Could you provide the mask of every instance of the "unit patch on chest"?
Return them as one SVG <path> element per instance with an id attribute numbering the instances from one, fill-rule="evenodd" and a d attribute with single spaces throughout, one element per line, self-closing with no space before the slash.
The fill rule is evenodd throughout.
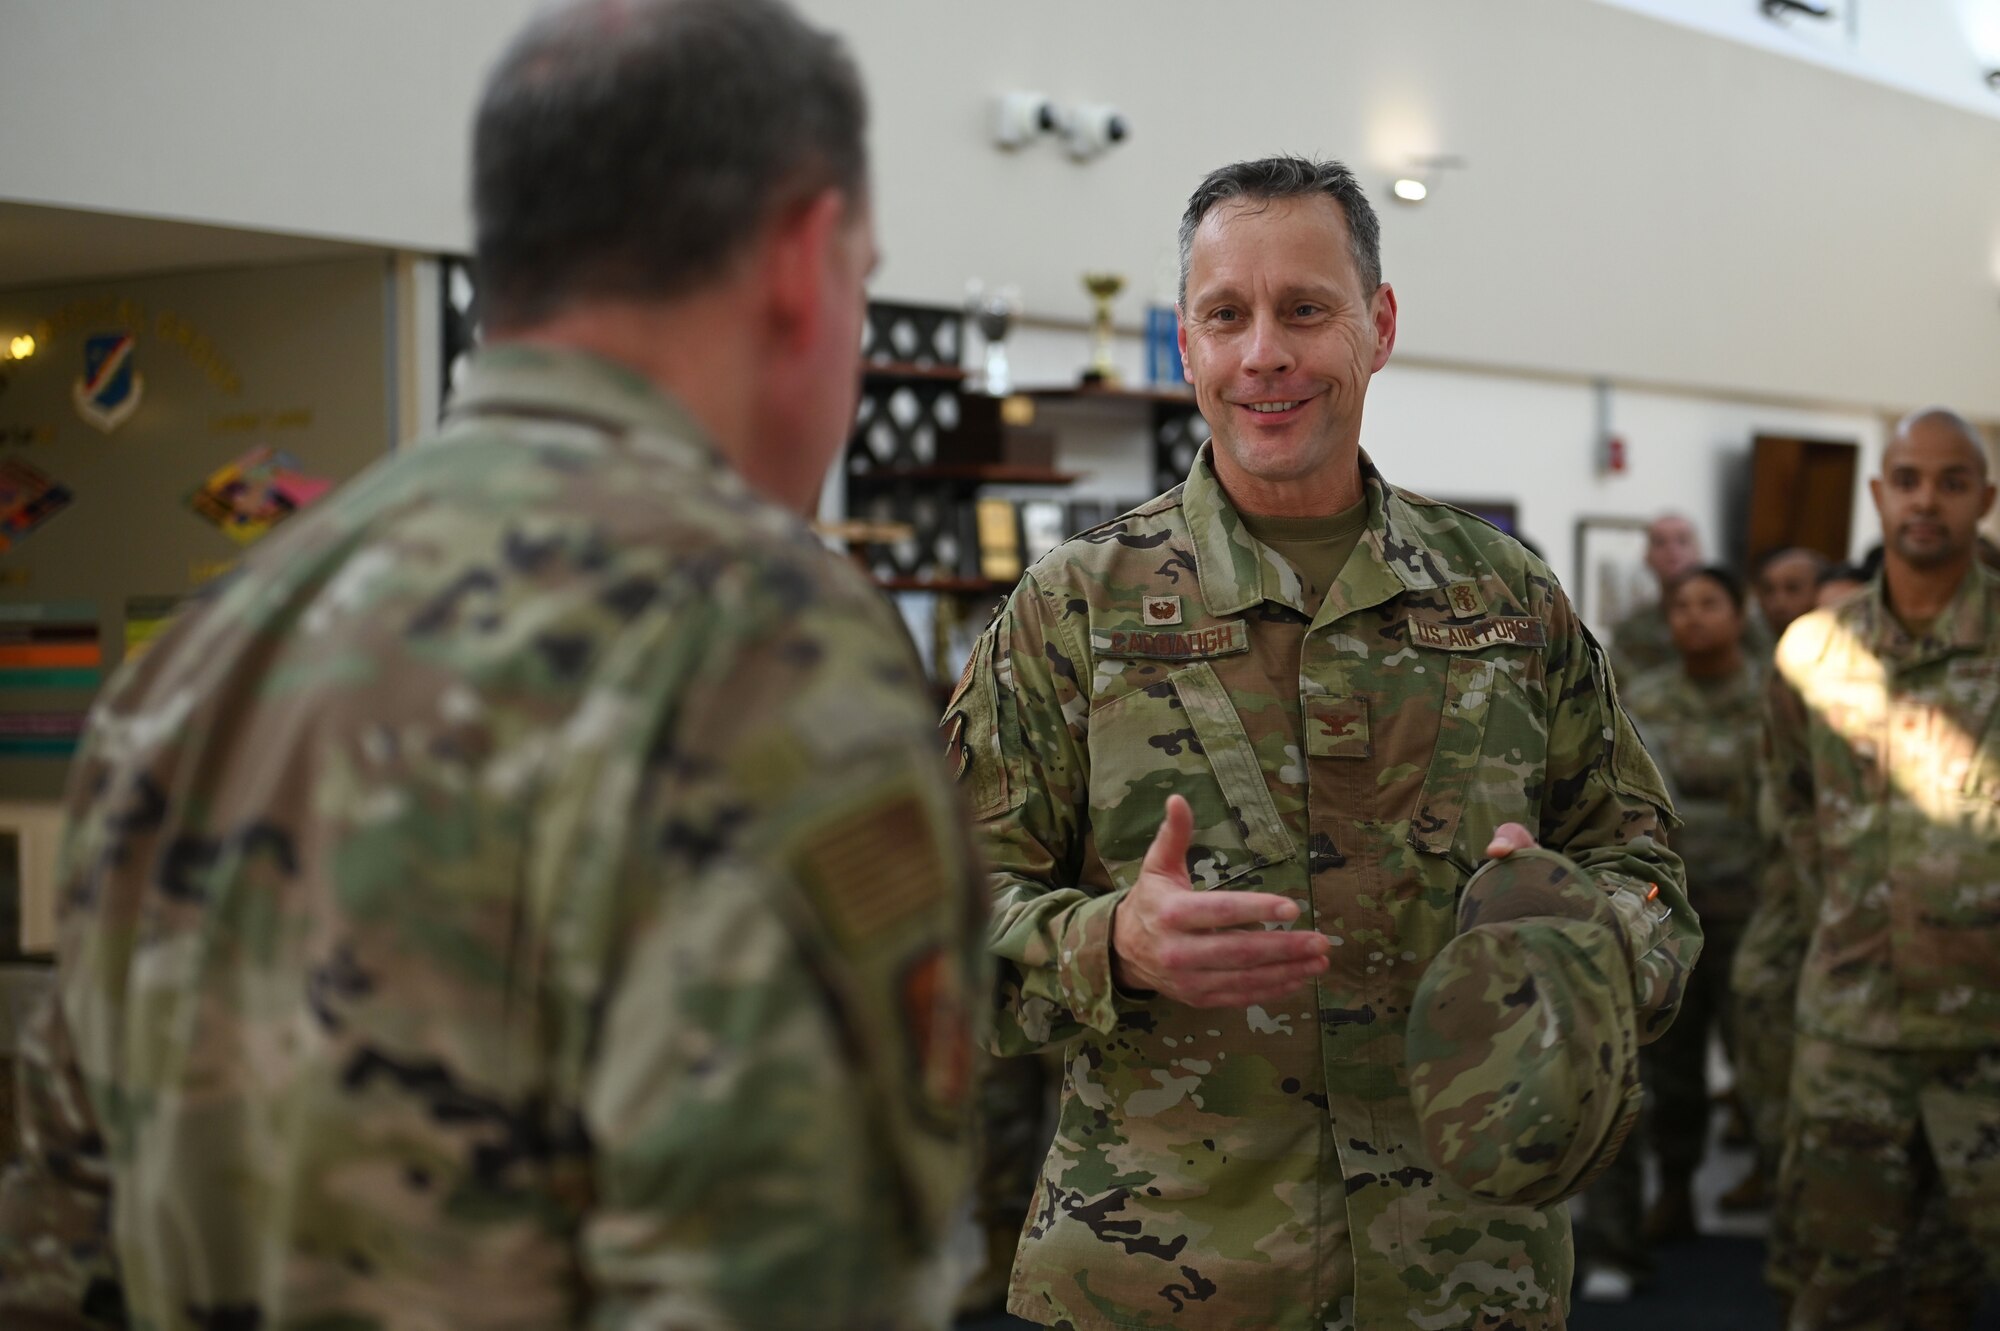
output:
<path id="1" fill-rule="evenodd" d="M 1247 652 L 1250 648 L 1245 620 L 1230 620 L 1204 628 L 1180 630 L 1153 630 L 1093 629 L 1090 636 L 1092 651 L 1100 658 L 1179 660 L 1198 660 Z"/>
<path id="2" fill-rule="evenodd" d="M 1181 624 L 1183 615 L 1180 595 L 1167 595 L 1163 596 L 1148 596 L 1144 598 L 1142 620 L 1147 627 L 1170 626 Z"/>
<path id="3" fill-rule="evenodd" d="M 1540 619 L 1529 617 L 1492 617 L 1467 625 L 1450 625 L 1419 619 L 1413 616 L 1407 621 L 1412 645 L 1448 651 L 1474 651 L 1502 643 L 1524 646 L 1542 647 L 1547 644 L 1546 627 Z"/>

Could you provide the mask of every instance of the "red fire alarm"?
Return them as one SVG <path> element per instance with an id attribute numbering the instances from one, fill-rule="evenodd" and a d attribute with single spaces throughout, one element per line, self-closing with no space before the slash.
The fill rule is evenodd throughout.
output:
<path id="1" fill-rule="evenodd" d="M 1621 435 L 1609 435 L 1604 440 L 1602 469 L 1608 474 L 1621 474 L 1627 470 L 1627 457 L 1626 444 Z"/>

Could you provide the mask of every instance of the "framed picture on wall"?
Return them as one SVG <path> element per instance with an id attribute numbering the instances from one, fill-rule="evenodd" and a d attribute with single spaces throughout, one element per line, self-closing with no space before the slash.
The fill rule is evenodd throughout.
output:
<path id="1" fill-rule="evenodd" d="M 1628 516 L 1588 515 L 1578 518 L 1574 529 L 1575 583 L 1568 590 L 1578 613 L 1602 637 L 1621 619 L 1656 596 L 1655 584 L 1644 563 L 1649 518 Z"/>

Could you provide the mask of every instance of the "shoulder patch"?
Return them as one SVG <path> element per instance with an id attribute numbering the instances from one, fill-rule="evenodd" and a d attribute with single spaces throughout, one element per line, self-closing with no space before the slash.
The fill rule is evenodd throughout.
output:
<path id="1" fill-rule="evenodd" d="M 946 875 L 924 806 L 914 794 L 906 794 L 826 823 L 803 839 L 797 849 L 797 868 L 842 946 L 851 949 L 869 945 L 907 918 L 938 903 Z"/>

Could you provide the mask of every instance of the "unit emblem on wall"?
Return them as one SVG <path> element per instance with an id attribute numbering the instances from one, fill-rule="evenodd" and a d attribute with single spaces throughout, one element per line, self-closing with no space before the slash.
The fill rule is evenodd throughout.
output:
<path id="1" fill-rule="evenodd" d="M 78 413 L 84 421 L 106 434 L 112 432 L 135 412 L 143 395 L 144 379 L 134 366 L 136 339 L 131 333 L 113 332 L 93 335 L 84 340 L 84 372 L 73 384 L 73 396 Z"/>

